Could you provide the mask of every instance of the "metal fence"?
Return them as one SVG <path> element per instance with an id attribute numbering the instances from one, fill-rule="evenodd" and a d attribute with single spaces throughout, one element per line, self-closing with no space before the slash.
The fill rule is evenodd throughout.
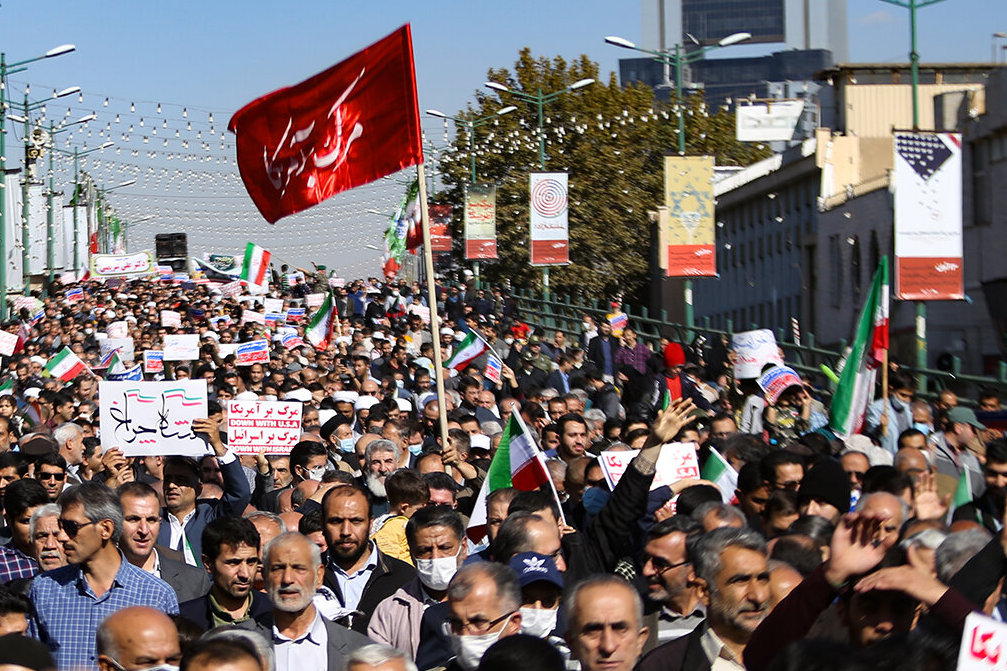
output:
<path id="1" fill-rule="evenodd" d="M 571 298 L 558 295 L 546 298 L 535 292 L 515 290 L 511 293 L 517 302 L 520 318 L 543 333 L 559 329 L 570 335 L 580 335 L 584 313 L 595 317 L 611 312 L 609 300 L 602 298 L 591 304 L 578 302 Z M 951 370 L 922 369 L 908 366 L 902 367 L 916 376 L 919 395 L 930 400 L 943 390 L 950 389 L 958 395 L 963 405 L 975 405 L 981 390 L 989 388 L 1003 393 L 1007 386 L 1007 362 L 1000 362 L 996 377 L 961 373 L 961 360 L 954 357 Z M 629 317 L 629 323 L 638 334 L 641 341 L 652 345 L 655 350 L 661 337 L 685 344 L 692 342 L 697 335 L 705 336 L 708 340 L 725 335 L 729 339 L 735 331 L 731 320 L 727 320 L 727 330 L 710 329 L 708 320 L 703 320 L 692 329 L 682 324 L 670 322 L 664 310 L 657 314 L 650 312 L 645 306 L 638 309 L 624 303 L 621 308 Z M 818 387 L 824 390 L 831 390 L 833 386 L 820 367 L 825 366 L 836 372 L 840 370 L 847 343 L 842 339 L 838 350 L 826 349 L 816 346 L 814 333 L 802 332 L 799 345 L 782 328 L 776 331 L 777 341 L 784 351 L 787 364 L 801 372 L 810 374 Z"/>

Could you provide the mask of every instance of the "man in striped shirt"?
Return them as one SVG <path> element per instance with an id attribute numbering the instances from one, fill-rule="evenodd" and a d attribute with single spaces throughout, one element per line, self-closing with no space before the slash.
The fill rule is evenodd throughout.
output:
<path id="1" fill-rule="evenodd" d="M 657 523 L 651 530 L 644 551 L 642 573 L 647 583 L 650 598 L 662 605 L 657 615 L 657 645 L 689 635 L 705 618 L 705 609 L 701 600 L 692 564 L 687 552 L 687 541 L 702 532 L 702 527 L 689 517 L 678 515 Z"/>

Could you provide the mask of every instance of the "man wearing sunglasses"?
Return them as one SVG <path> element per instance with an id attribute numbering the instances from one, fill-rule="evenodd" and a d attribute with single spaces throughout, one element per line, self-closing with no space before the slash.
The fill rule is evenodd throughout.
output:
<path id="1" fill-rule="evenodd" d="M 49 497 L 49 502 L 55 502 L 63 490 L 66 482 L 67 464 L 66 460 L 59 453 L 47 453 L 37 457 L 34 462 L 34 476 L 44 487 Z"/>
<path id="2" fill-rule="evenodd" d="M 641 561 L 642 565 L 642 574 L 647 584 L 649 598 L 661 606 L 656 615 L 657 645 L 689 635 L 706 617 L 705 607 L 701 601 L 693 567 L 687 555 L 687 543 L 702 532 L 700 525 L 689 517 L 676 515 L 655 524 L 650 531 Z M 650 623 L 652 632 L 654 623 Z"/>
<path id="3" fill-rule="evenodd" d="M 36 608 L 36 614 L 29 626 L 29 635 L 47 644 L 56 656 L 58 668 L 94 668 L 98 663 L 95 639 L 98 624 L 108 616 L 124 608 L 144 605 L 174 616 L 179 611 L 175 592 L 165 583 L 127 561 L 116 545 L 122 534 L 124 519 L 119 499 L 113 491 L 101 484 L 87 482 L 69 489 L 60 497 L 59 538 L 69 565 L 35 577 L 28 596 Z"/>

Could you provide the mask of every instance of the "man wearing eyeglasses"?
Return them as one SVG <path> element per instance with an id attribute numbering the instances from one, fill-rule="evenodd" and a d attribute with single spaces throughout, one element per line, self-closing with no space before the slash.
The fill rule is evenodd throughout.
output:
<path id="1" fill-rule="evenodd" d="M 476 671 L 485 651 L 499 639 L 521 633 L 521 591 L 517 575 L 510 567 L 492 562 L 479 562 L 465 565 L 457 571 L 448 588 L 449 617 L 447 622 L 456 656 L 447 664 L 446 671 Z"/>
<path id="2" fill-rule="evenodd" d="M 178 668 L 181 656 L 177 630 L 173 621 L 163 613 L 147 607 L 132 607 L 121 610 L 105 619 L 97 629 L 98 668 L 102 671 L 171 671 Z"/>
<path id="3" fill-rule="evenodd" d="M 656 614 L 656 639 L 648 648 L 688 635 L 706 619 L 706 609 L 701 600 L 692 564 L 687 555 L 687 542 L 702 532 L 700 525 L 689 517 L 677 515 L 657 523 L 650 531 L 642 559 L 642 574 L 647 584 L 649 598 L 660 605 L 660 609 Z"/>
<path id="4" fill-rule="evenodd" d="M 69 565 L 35 577 L 28 595 L 37 610 L 29 628 L 29 635 L 42 641 L 54 652 L 59 668 L 94 668 L 98 663 L 95 636 L 98 624 L 108 616 L 124 608 L 142 605 L 173 615 L 179 613 L 175 592 L 164 582 L 128 562 L 117 547 L 124 524 L 122 509 L 116 494 L 104 485 L 89 482 L 70 488 L 60 497 L 59 538 Z"/>

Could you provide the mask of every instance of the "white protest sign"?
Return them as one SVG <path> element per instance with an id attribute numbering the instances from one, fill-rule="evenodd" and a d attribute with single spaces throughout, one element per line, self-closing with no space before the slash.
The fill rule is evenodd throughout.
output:
<path id="1" fill-rule="evenodd" d="M 973 611 L 966 618 L 957 663 L 956 671 L 1005 671 L 1007 667 L 1007 625 Z"/>
<path id="2" fill-rule="evenodd" d="M 134 342 L 132 338 L 113 338 L 109 337 L 99 341 L 99 349 L 101 358 L 113 350 L 119 349 L 119 358 L 124 362 L 132 362 L 135 358 Z"/>
<path id="3" fill-rule="evenodd" d="M 283 299 L 266 298 L 263 300 L 264 312 L 267 313 L 278 313 L 283 312 Z"/>
<path id="4" fill-rule="evenodd" d="M 430 316 L 431 312 L 429 307 L 419 305 L 414 303 L 409 306 L 408 311 L 409 313 L 418 315 L 424 324 L 430 324 Z"/>
<path id="5" fill-rule="evenodd" d="M 210 452 L 206 441 L 192 433 L 191 424 L 193 420 L 207 417 L 207 386 L 205 380 L 183 380 L 167 382 L 125 381 L 119 382 L 99 381 L 101 445 L 104 449 L 119 448 L 126 457 L 161 455 L 201 456 Z"/>
<path id="6" fill-rule="evenodd" d="M 128 325 L 126 321 L 117 321 L 109 324 L 106 330 L 109 338 L 126 338 L 128 334 Z"/>
<path id="7" fill-rule="evenodd" d="M 164 368 L 163 363 L 163 351 L 149 350 L 143 351 L 143 368 L 145 373 L 152 373 L 163 372 Z"/>
<path id="8" fill-rule="evenodd" d="M 250 310 L 246 309 L 243 310 L 240 324 L 251 323 L 265 325 L 265 314 L 254 312 Z"/>
<path id="9" fill-rule="evenodd" d="M 217 346 L 217 350 L 219 358 L 223 358 L 229 355 L 235 354 L 239 343 L 219 343 Z"/>
<path id="10" fill-rule="evenodd" d="M 268 401 L 237 401 L 233 400 L 228 402 L 228 414 L 227 427 L 229 448 L 237 454 L 257 454 L 264 447 L 267 454 L 288 454 L 300 439 L 303 404 L 296 402 Z"/>
<path id="11" fill-rule="evenodd" d="M 0 355 L 7 356 L 12 356 L 18 341 L 18 336 L 9 332 L 0 330 Z"/>
<path id="12" fill-rule="evenodd" d="M 320 306 L 324 301 L 325 297 L 325 293 L 312 293 L 305 296 L 305 303 L 307 307 L 311 308 L 315 308 Z"/>
<path id="13" fill-rule="evenodd" d="M 160 315 L 161 325 L 165 327 L 170 327 L 181 328 L 181 315 L 179 312 L 170 310 L 161 310 Z"/>
<path id="14" fill-rule="evenodd" d="M 683 479 L 701 477 L 695 443 L 668 443 L 663 446 L 656 465 L 656 473 L 650 489 L 654 490 L 662 486 L 669 485 Z M 624 451 L 604 451 L 599 456 L 599 463 L 610 489 L 614 488 L 632 460 L 640 450 L 626 450 Z"/>
<path id="15" fill-rule="evenodd" d="M 164 336 L 163 355 L 163 361 L 187 361 L 199 359 L 199 338 L 198 334 L 170 334 Z"/>
<path id="16" fill-rule="evenodd" d="M 240 294 L 242 290 L 242 284 L 240 280 L 236 280 L 222 285 L 219 288 L 223 297 L 234 297 Z"/>
<path id="17" fill-rule="evenodd" d="M 784 361 L 780 355 L 775 336 L 770 328 L 736 333 L 732 337 L 732 344 L 736 357 L 734 365 L 736 379 L 755 379 L 761 375 L 763 367 L 768 364 L 783 365 Z"/>

